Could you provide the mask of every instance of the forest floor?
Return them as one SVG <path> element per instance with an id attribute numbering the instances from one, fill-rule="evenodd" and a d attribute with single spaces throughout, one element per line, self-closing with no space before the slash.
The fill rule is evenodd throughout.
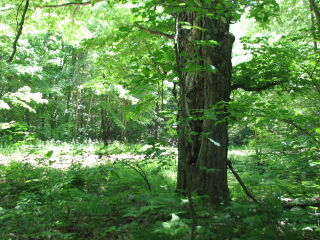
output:
<path id="1" fill-rule="evenodd" d="M 44 158 L 43 156 L 34 154 L 27 155 L 19 154 L 14 154 L 10 156 L 0 155 L 0 164 L 8 165 L 11 161 L 19 162 L 28 163 L 32 165 L 41 167 L 50 165 L 50 167 L 58 169 L 66 169 L 75 164 L 80 164 L 84 167 L 91 167 L 103 164 L 107 162 L 123 161 L 124 160 L 128 161 L 139 160 L 143 159 L 143 155 L 137 155 L 125 153 L 121 154 L 113 154 L 106 156 L 101 156 L 94 154 L 87 154 L 82 155 L 54 155 L 49 158 Z"/>
<path id="2" fill-rule="evenodd" d="M 25 239 L 122 240 L 165 240 L 180 240 L 189 238 L 191 220 L 186 197 L 176 194 L 177 148 L 168 147 L 134 144 L 113 143 L 107 146 L 97 143 L 74 144 L 58 142 L 41 142 L 34 145 L 25 145 L 0 148 L 0 239 Z M 317 207 L 284 209 L 280 199 L 299 199 L 304 196 L 309 198 L 318 194 L 319 190 L 312 179 L 296 184 L 293 179 L 283 178 L 281 166 L 270 166 L 257 164 L 253 151 L 243 148 L 229 150 L 229 157 L 244 181 L 255 196 L 262 201 L 262 205 L 255 204 L 248 199 L 233 175 L 229 174 L 229 187 L 232 199 L 231 205 L 221 212 L 207 207 L 206 200 L 194 194 L 194 200 L 198 219 L 197 240 L 242 239 L 263 239 L 317 240 L 319 229 Z"/>
<path id="3" fill-rule="evenodd" d="M 80 144 L 57 143 L 52 141 L 52 142 L 43 143 L 36 145 L 25 145 L 5 148 L 0 150 L 0 164 L 8 165 L 11 162 L 17 162 L 28 163 L 38 167 L 49 166 L 58 169 L 66 169 L 75 164 L 79 164 L 84 167 L 91 167 L 111 162 L 127 160 L 139 160 L 143 158 L 144 154 L 131 153 L 127 151 L 123 152 L 127 146 L 117 143 L 113 150 L 116 153 L 108 152 L 99 152 L 99 150 L 104 149 L 103 144 L 100 143 Z M 49 158 L 46 155 L 49 151 L 53 151 Z M 120 145 L 122 149 L 118 149 Z"/>
<path id="4" fill-rule="evenodd" d="M 66 169 L 75 164 L 80 164 L 84 167 L 91 167 L 107 163 L 107 162 L 112 163 L 118 161 L 135 161 L 145 159 L 145 154 L 137 152 L 133 153 L 126 152 L 124 153 L 119 152 L 117 153 L 100 153 L 95 150 L 102 147 L 100 143 L 96 143 L 85 146 L 80 145 L 80 147 L 70 144 L 54 145 L 50 143 L 42 146 L 24 146 L 0 151 L 0 164 L 7 165 L 11 162 L 19 162 L 33 164 L 31 165 L 41 167 L 50 165 L 50 167 L 58 169 Z M 255 153 L 254 151 L 246 149 L 233 149 L 228 152 L 229 158 L 240 157 L 247 157 Z M 53 151 L 52 156 L 49 158 L 44 157 L 45 153 L 44 151 Z M 169 153 L 166 154 L 173 154 L 177 155 L 177 148 L 170 148 Z"/>

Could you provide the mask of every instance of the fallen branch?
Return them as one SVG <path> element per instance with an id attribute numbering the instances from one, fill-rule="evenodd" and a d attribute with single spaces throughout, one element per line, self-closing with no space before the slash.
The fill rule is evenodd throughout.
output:
<path id="1" fill-rule="evenodd" d="M 17 50 L 17 44 L 20 37 L 22 33 L 23 28 L 25 20 L 25 18 L 29 5 L 29 0 L 26 0 L 25 8 L 24 9 L 22 15 L 21 20 L 19 24 L 19 28 L 17 34 L 13 43 L 13 50 L 11 55 L 9 59 L 8 58 L 8 63 L 10 63 L 12 62 Z"/>
<path id="2" fill-rule="evenodd" d="M 58 5 L 45 5 L 39 7 L 41 8 L 57 8 L 61 7 L 76 6 L 84 6 L 93 4 L 92 1 L 88 1 L 84 2 L 71 2 Z M 95 0 L 94 3 L 98 3 L 103 1 L 105 0 Z"/>
<path id="3" fill-rule="evenodd" d="M 283 204 L 284 208 L 289 209 L 293 208 L 294 207 L 299 207 L 303 208 L 310 207 L 316 207 L 320 208 L 320 202 L 319 200 L 317 201 L 309 201 L 295 202 L 289 203 L 291 202 L 285 202 L 287 203 Z"/>
<path id="4" fill-rule="evenodd" d="M 244 191 L 248 197 L 254 201 L 255 203 L 260 204 L 260 202 L 253 196 L 245 185 L 238 173 L 237 173 L 233 167 L 232 163 L 229 159 L 227 162 L 227 165 L 236 178 L 239 183 Z"/>

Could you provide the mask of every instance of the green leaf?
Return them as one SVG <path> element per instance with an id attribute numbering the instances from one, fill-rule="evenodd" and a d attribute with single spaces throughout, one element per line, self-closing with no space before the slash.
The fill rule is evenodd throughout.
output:
<path id="1" fill-rule="evenodd" d="M 220 43 L 214 40 L 194 40 L 194 43 L 198 45 L 204 46 L 208 46 L 212 47 L 219 46 L 220 44 Z"/>
<path id="2" fill-rule="evenodd" d="M 48 158 L 52 157 L 53 153 L 53 150 L 51 150 L 47 152 L 44 156 L 44 157 Z"/>
<path id="3" fill-rule="evenodd" d="M 201 167 L 201 170 L 203 170 L 209 173 L 219 172 L 221 170 L 214 168 Z"/>

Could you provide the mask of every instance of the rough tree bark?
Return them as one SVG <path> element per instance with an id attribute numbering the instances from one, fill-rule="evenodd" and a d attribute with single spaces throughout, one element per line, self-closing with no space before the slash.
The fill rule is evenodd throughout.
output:
<path id="1" fill-rule="evenodd" d="M 318 10 L 317 3 L 316 4 L 315 0 L 309 0 L 310 9 L 314 12 L 318 23 L 319 26 L 320 24 L 320 11 Z"/>
<path id="2" fill-rule="evenodd" d="M 177 46 L 179 54 L 179 64 L 182 70 L 181 75 L 181 79 L 186 83 L 186 102 L 184 107 L 180 101 L 180 109 L 185 108 L 189 115 L 188 126 L 188 132 L 193 134 L 189 134 L 189 141 L 184 141 L 182 131 L 184 126 L 180 125 L 178 128 L 179 137 L 178 152 L 179 150 L 177 189 L 186 191 L 187 188 L 186 169 L 190 169 L 188 178 L 191 185 L 191 189 L 199 194 L 208 196 L 210 204 L 214 206 L 228 203 L 230 199 L 227 181 L 227 160 L 228 142 L 227 123 L 224 119 L 226 115 L 227 110 L 225 105 L 219 109 L 216 109 L 214 115 L 208 114 L 212 117 L 206 117 L 207 113 L 213 111 L 212 106 L 220 102 L 229 102 L 231 86 L 231 72 L 232 68 L 231 59 L 232 46 L 234 41 L 234 37 L 229 31 L 229 23 L 221 20 L 215 20 L 206 16 L 200 16 L 193 12 L 183 12 L 178 14 L 178 22 L 188 22 L 192 27 L 185 30 L 180 23 L 177 28 Z M 202 66 L 200 71 L 190 71 L 184 70 L 191 63 Z M 218 45 L 197 44 L 210 40 L 218 41 Z M 180 91 L 180 99 L 182 99 L 184 93 Z M 181 122 L 181 110 L 179 118 Z"/>

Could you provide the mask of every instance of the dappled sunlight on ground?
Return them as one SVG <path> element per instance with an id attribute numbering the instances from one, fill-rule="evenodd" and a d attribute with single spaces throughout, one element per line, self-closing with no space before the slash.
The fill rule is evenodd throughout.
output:
<path id="1" fill-rule="evenodd" d="M 254 154 L 254 151 L 252 150 L 229 150 L 228 152 L 228 156 L 248 156 Z"/>
<path id="2" fill-rule="evenodd" d="M 126 160 L 138 160 L 143 158 L 143 155 L 136 155 L 124 153 L 122 154 L 111 154 L 113 155 L 99 157 L 98 155 L 90 154 L 72 156 L 74 155 L 54 155 L 50 158 L 46 158 L 42 156 L 32 154 L 24 156 L 20 154 L 13 154 L 10 156 L 0 155 L 0 164 L 8 165 L 9 163 L 14 161 L 17 162 L 23 162 L 32 164 L 32 165 L 41 167 L 45 166 L 49 166 L 53 168 L 61 169 L 65 169 L 69 167 L 73 164 L 80 164 L 85 167 L 88 167 L 103 164 L 106 162 L 112 162 Z"/>
<path id="3" fill-rule="evenodd" d="M 93 153 L 93 151 L 80 155 L 70 153 L 69 155 L 66 151 L 55 151 L 52 157 L 47 158 L 42 155 L 36 154 L 28 154 L 14 153 L 9 156 L 4 155 L 0 153 L 0 164 L 8 165 L 11 162 L 23 162 L 32 164 L 32 165 L 41 167 L 45 166 L 49 166 L 53 168 L 60 169 L 65 169 L 69 167 L 73 164 L 80 164 L 85 167 L 88 167 L 103 164 L 107 162 L 113 162 L 126 160 L 127 161 L 136 160 L 140 160 L 144 158 L 144 155 L 136 155 L 127 153 L 115 154 L 100 156 Z M 232 156 L 248 156 L 254 154 L 254 151 L 250 150 L 230 150 L 228 153 L 229 157 Z M 177 149 L 174 149 L 171 153 L 177 154 Z"/>

